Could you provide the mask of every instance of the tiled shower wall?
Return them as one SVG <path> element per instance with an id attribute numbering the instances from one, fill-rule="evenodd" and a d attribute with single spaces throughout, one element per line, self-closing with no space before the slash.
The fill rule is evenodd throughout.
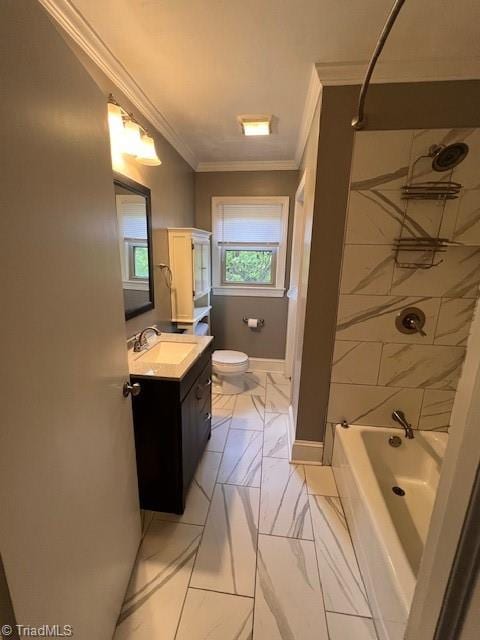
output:
<path id="1" fill-rule="evenodd" d="M 431 430 L 447 430 L 456 387 L 460 374 L 480 279 L 480 129 L 412 130 L 356 133 L 345 239 L 325 445 L 325 463 L 330 462 L 333 439 L 333 425 L 341 420 L 364 425 L 393 427 L 391 412 L 401 408 L 415 428 Z M 407 204 L 407 223 L 403 236 L 441 235 L 456 243 L 439 256 L 444 262 L 430 269 L 407 269 L 397 266 L 394 261 L 393 241 L 401 234 L 401 220 Z M 401 199 L 401 187 L 409 181 L 443 180 L 451 179 L 463 185 L 460 197 L 444 204 L 434 201 L 407 201 Z M 422 159 L 411 169 L 416 158 L 427 153 L 432 144 L 448 144 L 464 140 L 469 146 L 469 155 L 451 174 L 431 171 L 431 159 Z M 395 316 L 407 306 L 418 306 L 426 315 L 425 336 L 402 334 L 395 327 Z M 419 255 L 410 253 L 410 258 L 418 259 Z"/>

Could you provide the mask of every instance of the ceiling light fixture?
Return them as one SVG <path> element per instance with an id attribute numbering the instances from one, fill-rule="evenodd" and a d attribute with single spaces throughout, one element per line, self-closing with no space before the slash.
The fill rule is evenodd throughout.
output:
<path id="1" fill-rule="evenodd" d="M 271 116 L 239 116 L 239 120 L 243 135 L 248 136 L 265 136 L 271 134 Z"/>
<path id="2" fill-rule="evenodd" d="M 111 93 L 108 102 L 108 118 L 112 156 L 112 161 L 115 162 L 119 155 L 124 154 L 134 157 L 140 163 L 149 166 L 159 166 L 161 162 L 156 152 L 154 139 L 148 133 L 136 120 L 133 115 L 128 113 L 114 98 Z"/>

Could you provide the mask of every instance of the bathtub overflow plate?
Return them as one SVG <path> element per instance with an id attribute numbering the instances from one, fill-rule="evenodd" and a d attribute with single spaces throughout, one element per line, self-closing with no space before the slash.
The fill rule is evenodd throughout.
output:
<path id="1" fill-rule="evenodd" d="M 392 489 L 393 493 L 398 496 L 404 496 L 405 494 L 405 492 L 401 487 L 397 486 L 393 486 Z"/>

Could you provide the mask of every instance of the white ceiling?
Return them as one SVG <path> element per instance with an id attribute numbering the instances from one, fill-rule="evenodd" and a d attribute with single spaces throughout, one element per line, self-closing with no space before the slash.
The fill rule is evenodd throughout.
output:
<path id="1" fill-rule="evenodd" d="M 313 63 L 363 62 L 369 58 L 393 0 L 202 0 L 71 0 L 71 2 L 137 83 L 169 124 L 185 148 L 189 147 L 196 162 L 268 161 L 287 161 L 294 159 Z M 407 0 L 384 51 L 381 60 L 402 61 L 426 61 L 453 59 L 464 61 L 480 58 L 480 2 L 476 0 Z M 274 115 L 274 134 L 268 138 L 244 138 L 236 121 L 237 114 L 257 114 Z M 62 4 L 66 1 L 47 0 L 49 4 Z"/>

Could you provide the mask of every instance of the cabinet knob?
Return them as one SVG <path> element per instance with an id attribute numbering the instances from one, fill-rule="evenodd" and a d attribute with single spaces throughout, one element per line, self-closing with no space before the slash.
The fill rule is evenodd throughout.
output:
<path id="1" fill-rule="evenodd" d="M 131 384 L 127 381 L 126 381 L 123 386 L 123 395 L 125 398 L 129 396 L 127 395 L 131 395 L 134 397 L 139 395 L 141 391 L 141 385 L 138 383 Z"/>
<path id="2" fill-rule="evenodd" d="M 204 421 L 207 421 L 211 419 L 212 417 L 211 413 L 209 411 L 206 415 L 205 413 Z"/>

